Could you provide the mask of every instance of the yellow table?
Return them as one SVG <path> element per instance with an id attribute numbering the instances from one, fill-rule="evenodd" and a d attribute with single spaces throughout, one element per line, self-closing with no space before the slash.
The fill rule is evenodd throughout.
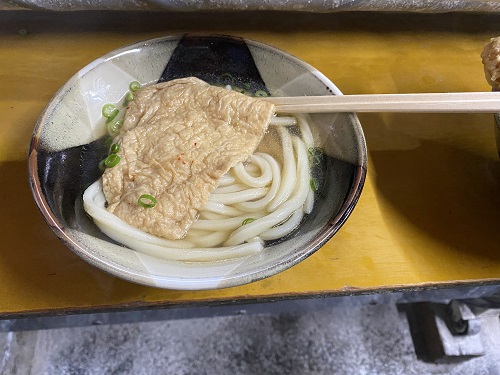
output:
<path id="1" fill-rule="evenodd" d="M 66 312 L 108 310 L 137 307 L 238 303 L 275 299 L 376 292 L 460 285 L 481 285 L 500 282 L 500 164 L 494 138 L 492 114 L 359 114 L 367 140 L 369 156 L 368 177 L 360 200 L 352 215 L 339 233 L 314 255 L 283 273 L 248 285 L 220 290 L 194 292 L 161 290 L 133 284 L 111 276 L 85 263 L 62 244 L 44 222 L 33 201 L 27 179 L 27 152 L 32 130 L 42 109 L 59 87 L 82 67 L 110 50 L 137 41 L 165 35 L 195 31 L 238 35 L 268 43 L 294 54 L 322 71 L 346 94 L 473 91 L 488 91 L 479 55 L 485 42 L 500 34 L 500 16 L 453 14 L 436 15 L 360 13 L 316 14 L 286 13 L 178 14 L 154 13 L 70 13 L 2 12 L 0 16 L 0 202 L 0 316 L 7 317 L 34 314 L 58 314 Z"/>

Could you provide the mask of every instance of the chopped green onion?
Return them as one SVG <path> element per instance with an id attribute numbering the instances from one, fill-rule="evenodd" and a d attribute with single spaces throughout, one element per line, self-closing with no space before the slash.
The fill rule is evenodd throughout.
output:
<path id="1" fill-rule="evenodd" d="M 323 155 L 323 151 L 321 148 L 315 147 L 310 147 L 308 150 L 310 164 L 314 166 L 314 165 L 318 165 L 321 163 L 321 159 Z"/>
<path id="2" fill-rule="evenodd" d="M 139 197 L 138 202 L 139 205 L 145 208 L 150 208 L 154 207 L 157 203 L 157 200 L 152 196 L 148 194 L 144 194 Z"/>
<path id="3" fill-rule="evenodd" d="M 120 148 L 119 144 L 115 144 L 117 143 L 113 144 L 112 144 L 110 148 L 110 153 L 115 154 L 120 150 Z"/>
<path id="4" fill-rule="evenodd" d="M 123 121 L 121 120 L 117 120 L 113 122 L 110 122 L 107 127 L 108 131 L 108 134 L 112 137 L 116 136 L 119 132 L 123 124 Z"/>
<path id="5" fill-rule="evenodd" d="M 250 223 L 256 220 L 253 218 L 248 218 L 242 221 L 242 226 Z"/>
<path id="6" fill-rule="evenodd" d="M 249 90 L 250 88 L 250 83 L 243 83 L 243 85 L 244 89 Z"/>
<path id="7" fill-rule="evenodd" d="M 232 83 L 234 80 L 233 76 L 229 73 L 223 73 L 221 77 L 224 81 L 228 81 Z"/>
<path id="8" fill-rule="evenodd" d="M 106 169 L 105 160 L 106 159 L 104 159 L 100 161 L 99 165 L 98 165 L 100 170 L 103 171 Z"/>
<path id="9" fill-rule="evenodd" d="M 318 190 L 318 188 L 316 180 L 313 178 L 310 179 L 310 184 L 311 190 L 313 190 L 315 192 L 319 191 Z"/>
<path id="10" fill-rule="evenodd" d="M 125 102 L 127 103 L 133 100 L 134 98 L 134 97 L 133 93 L 129 91 L 129 93 L 128 91 L 125 97 Z"/>
<path id="11" fill-rule="evenodd" d="M 308 150 L 308 154 L 311 156 L 317 156 L 322 154 L 322 149 L 317 147 L 310 147 Z"/>
<path id="12" fill-rule="evenodd" d="M 24 29 L 19 29 L 18 31 L 19 35 L 23 36 L 27 36 L 28 34 L 28 33 L 27 29 L 26 29 L 22 28 Z"/>
<path id="13" fill-rule="evenodd" d="M 107 137 L 104 143 L 104 147 L 107 149 L 109 149 L 113 141 L 113 138 L 111 137 Z"/>
<path id="14" fill-rule="evenodd" d="M 134 81 L 130 83 L 129 88 L 131 92 L 135 92 L 139 90 L 141 86 L 141 85 L 138 81 Z"/>
<path id="15" fill-rule="evenodd" d="M 114 120 L 117 115 L 119 114 L 119 110 L 115 108 L 107 119 L 106 122 L 107 123 L 109 123 Z"/>
<path id="16" fill-rule="evenodd" d="M 119 163 L 120 159 L 120 157 L 116 154 L 112 153 L 114 154 L 110 154 L 104 161 L 105 166 L 109 168 L 111 168 L 115 166 Z"/>
<path id="17" fill-rule="evenodd" d="M 117 107 L 113 104 L 105 104 L 102 108 L 102 114 L 105 118 L 110 119 L 108 118 L 113 118 L 116 116 L 117 112 L 115 114 L 115 111 L 119 111 L 115 108 Z"/>
<path id="18" fill-rule="evenodd" d="M 320 157 L 316 156 L 315 156 L 311 158 L 312 160 L 311 159 L 311 164 L 314 166 L 318 165 L 322 162 L 321 161 Z"/>
<path id="19" fill-rule="evenodd" d="M 257 90 L 254 95 L 256 97 L 266 97 L 268 96 L 267 92 L 266 92 L 263 90 Z"/>

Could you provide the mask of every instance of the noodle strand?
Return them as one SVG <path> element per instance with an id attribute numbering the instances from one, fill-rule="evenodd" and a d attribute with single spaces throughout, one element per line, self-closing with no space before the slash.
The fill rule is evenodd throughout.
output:
<path id="1" fill-rule="evenodd" d="M 101 231 L 114 240 L 134 250 L 160 258 L 182 261 L 204 262 L 248 256 L 263 251 L 264 241 L 275 240 L 283 237 L 295 230 L 300 224 L 304 216 L 312 212 L 315 195 L 310 186 L 311 177 L 308 153 L 309 147 L 314 147 L 313 136 L 306 116 L 298 115 L 294 117 L 275 117 L 271 125 L 278 125 L 276 132 L 281 143 L 283 166 L 271 154 L 256 152 L 244 163 L 238 163 L 219 179 L 219 185 L 210 195 L 205 208 L 199 212 L 199 217 L 191 226 L 183 240 L 169 240 L 149 234 L 128 224 L 106 210 L 106 200 L 103 193 L 101 180 L 97 181 L 85 190 L 83 197 L 84 209 L 92 218 Z M 286 126 L 297 126 L 291 133 Z M 301 138 L 293 135 L 299 129 Z"/>

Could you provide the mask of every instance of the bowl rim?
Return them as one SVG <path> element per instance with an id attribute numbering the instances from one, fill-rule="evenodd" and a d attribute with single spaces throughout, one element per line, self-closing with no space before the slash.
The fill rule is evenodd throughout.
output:
<path id="1" fill-rule="evenodd" d="M 299 252 L 293 254 L 285 260 L 253 272 L 244 274 L 224 276 L 222 286 L 213 287 L 214 277 L 187 278 L 171 277 L 136 271 L 114 261 L 97 256 L 86 246 L 82 244 L 70 233 L 66 229 L 52 212 L 43 194 L 38 176 L 37 153 L 40 131 L 47 118 L 62 99 L 67 91 L 77 80 L 95 67 L 132 49 L 171 40 L 180 40 L 186 33 L 154 38 L 136 42 L 113 50 L 94 60 L 79 70 L 59 88 L 43 109 L 33 130 L 28 155 L 28 177 L 31 190 L 38 208 L 44 219 L 55 234 L 71 251 L 92 265 L 121 279 L 148 286 L 179 290 L 206 290 L 231 287 L 251 283 L 274 275 L 285 270 L 311 256 L 333 237 L 344 224 L 352 212 L 360 197 L 367 176 L 367 153 L 366 142 L 361 125 L 355 113 L 350 113 L 354 118 L 353 124 L 357 138 L 358 150 L 358 162 L 353 180 L 347 196 L 335 217 L 331 218 L 310 243 Z M 311 65 L 291 54 L 271 45 L 243 37 L 235 37 L 247 43 L 264 49 L 272 50 L 312 72 L 333 91 L 336 96 L 343 94 L 330 79 Z M 208 36 L 222 36 L 213 34 L 202 34 Z M 158 279 L 162 279 L 161 285 L 157 284 Z"/>

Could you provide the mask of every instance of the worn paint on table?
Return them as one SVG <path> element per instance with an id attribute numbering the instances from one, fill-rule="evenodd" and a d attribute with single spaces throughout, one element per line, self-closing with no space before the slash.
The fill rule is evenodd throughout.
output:
<path id="1" fill-rule="evenodd" d="M 42 219 L 32 198 L 27 179 L 27 154 L 31 133 L 40 112 L 58 88 L 83 66 L 112 49 L 140 40 L 187 31 L 204 31 L 238 35 L 270 44 L 294 54 L 317 68 L 332 80 L 345 94 L 474 91 L 488 90 L 479 57 L 483 44 L 498 32 L 493 29 L 500 19 L 475 15 L 400 15 L 339 14 L 333 15 L 287 15 L 265 14 L 259 19 L 236 14 L 231 20 L 219 15 L 181 15 L 174 19 L 166 15 L 149 14 L 98 16 L 92 14 L 50 15 L 33 12 L 15 12 L 13 17 L 0 13 L 0 114 L 0 156 L 1 196 L 0 225 L 2 236 L 0 248 L 0 315 L 138 306 L 199 303 L 343 293 L 354 291 L 380 291 L 384 289 L 500 281 L 500 166 L 493 133 L 493 116 L 486 114 L 359 114 L 366 136 L 369 154 L 368 177 L 360 200 L 352 215 L 339 233 L 318 252 L 293 268 L 272 277 L 249 285 L 214 291 L 189 292 L 161 290 L 132 284 L 113 277 L 89 265 L 65 248 Z M 26 37 L 17 33 L 22 27 L 30 31 Z"/>

